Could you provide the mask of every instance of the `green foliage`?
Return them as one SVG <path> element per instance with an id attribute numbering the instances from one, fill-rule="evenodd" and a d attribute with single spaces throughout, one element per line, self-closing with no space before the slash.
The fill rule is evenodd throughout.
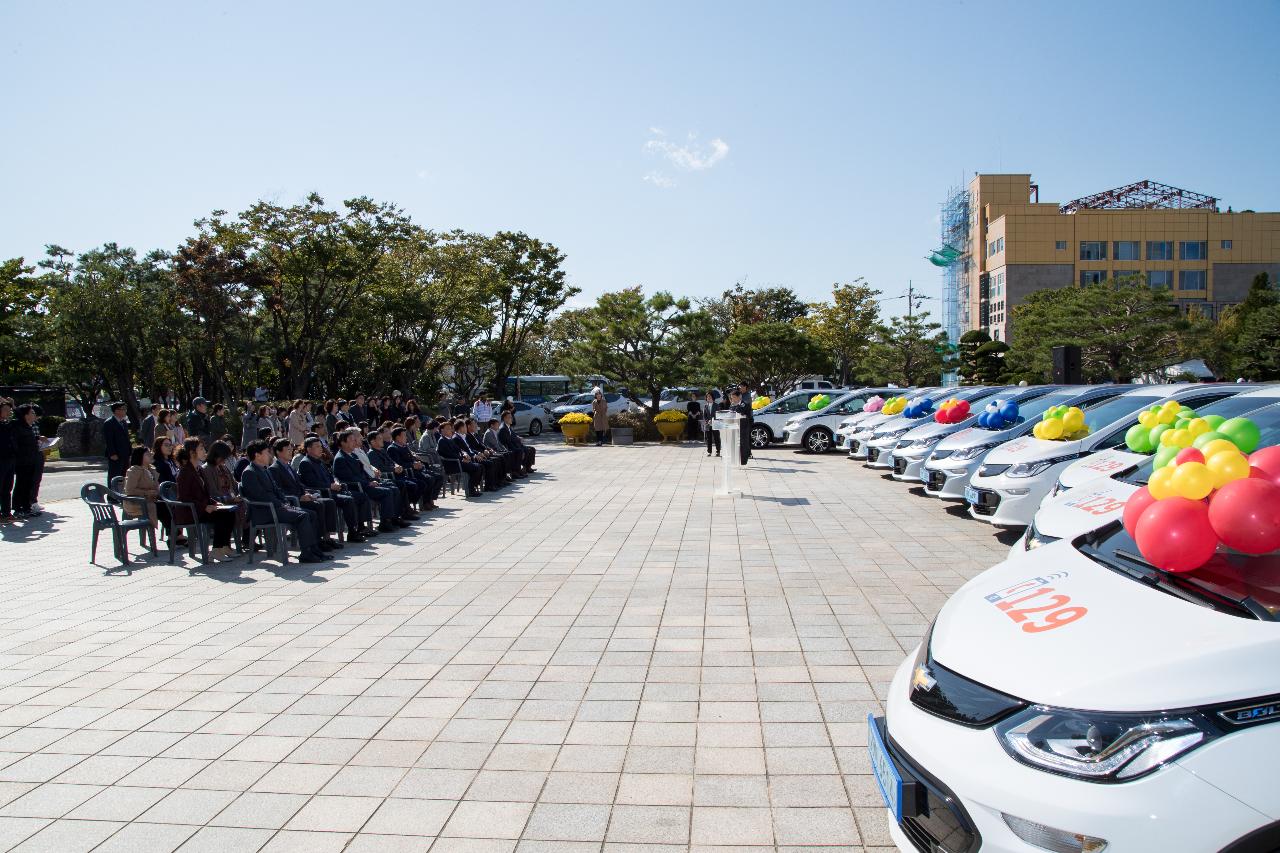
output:
<path id="1" fill-rule="evenodd" d="M 720 336 L 728 336 L 741 326 L 766 323 L 793 323 L 809 314 L 809 306 L 800 299 L 790 287 L 770 287 L 747 289 L 740 281 L 731 289 L 725 290 L 720 297 L 700 301 L 701 307 L 710 315 Z"/>
<path id="2" fill-rule="evenodd" d="M 22 257 L 0 262 L 0 381 L 4 384 L 18 384 L 41 381 L 47 379 L 47 356 L 44 351 L 47 339 L 45 332 L 47 321 L 46 313 L 48 292 L 46 279 L 30 275 L 35 268 L 24 265 Z"/>
<path id="3" fill-rule="evenodd" d="M 703 311 L 694 309 L 687 298 L 678 299 L 664 291 L 647 298 L 638 286 L 601 295 L 594 306 L 583 317 L 584 337 L 575 344 L 568 362 L 571 372 L 577 375 L 600 374 L 629 389 L 632 400 L 646 406 L 652 414 L 658 411 L 660 394 L 664 387 L 684 384 L 701 372 L 703 355 L 714 345 L 715 333 L 710 317 Z"/>
<path id="4" fill-rule="evenodd" d="M 1006 370 L 1003 358 L 1009 349 L 1007 343 L 992 340 L 984 330 L 972 330 L 961 336 L 958 347 L 958 368 L 964 385 L 983 385 L 998 384 L 1004 381 Z"/>
<path id="5" fill-rule="evenodd" d="M 41 435 L 47 437 L 53 437 L 57 435 L 58 428 L 66 419 L 65 417 L 51 414 L 46 414 L 38 417 L 37 422 Z"/>
<path id="6" fill-rule="evenodd" d="M 1236 341 L 1237 357 L 1234 364 L 1238 376 L 1254 380 L 1267 381 L 1280 380 L 1280 306 L 1273 305 L 1256 309 L 1241 320 Z"/>
<path id="7" fill-rule="evenodd" d="M 930 321 L 928 312 L 893 318 L 888 325 L 881 324 L 876 327 L 874 339 L 858 372 L 859 378 L 871 384 L 881 385 L 891 383 L 903 386 L 930 386 L 940 384 L 945 354 L 948 350 L 946 334 L 939 323 Z"/>
<path id="8" fill-rule="evenodd" d="M 1052 378 L 1052 347 L 1074 343 L 1082 347 L 1082 368 L 1086 382 L 1127 382 L 1177 361 L 1185 354 L 1191 322 L 1182 316 L 1167 292 L 1150 289 L 1140 275 L 1086 286 L 1037 291 L 1012 311 L 1013 341 L 1007 360 L 1012 381 L 1047 382 Z"/>
<path id="9" fill-rule="evenodd" d="M 879 328 L 879 307 L 877 299 L 881 292 L 866 285 L 861 277 L 850 284 L 833 284 L 833 302 L 811 304 L 808 315 L 799 320 L 800 325 L 828 352 L 837 365 L 840 373 L 840 384 L 846 384 L 855 373 L 860 375 L 864 373 L 862 362 L 868 357 Z"/>
<path id="10" fill-rule="evenodd" d="M 752 389 L 767 386 L 787 388 L 804 376 L 826 374 L 831 368 L 830 354 L 808 334 L 791 323 L 769 322 L 739 326 L 727 337 L 710 360 L 710 369 L 720 383 L 746 381 Z"/>
<path id="11" fill-rule="evenodd" d="M 633 437 L 635 441 L 659 441 L 661 436 L 655 424 L 653 416 L 647 412 L 635 412 L 627 411 L 611 415 L 609 419 L 610 427 L 629 428 L 633 430 Z"/>

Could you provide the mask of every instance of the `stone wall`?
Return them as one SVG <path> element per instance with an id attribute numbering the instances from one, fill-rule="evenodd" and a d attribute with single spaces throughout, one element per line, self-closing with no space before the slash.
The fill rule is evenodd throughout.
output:
<path id="1" fill-rule="evenodd" d="M 61 440 L 59 451 L 62 457 L 104 456 L 105 446 L 102 430 L 103 421 L 97 418 L 87 419 L 68 419 L 59 426 L 57 435 Z"/>

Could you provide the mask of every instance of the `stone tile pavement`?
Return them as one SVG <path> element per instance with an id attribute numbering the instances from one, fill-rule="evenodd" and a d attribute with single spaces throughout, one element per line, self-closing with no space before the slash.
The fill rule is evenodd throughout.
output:
<path id="1" fill-rule="evenodd" d="M 950 591 L 1004 554 L 992 531 L 836 455 L 819 458 L 776 449 L 757 454 L 738 499 L 712 497 L 714 462 L 689 445 L 573 449 L 544 445 L 536 478 L 475 502 L 453 497 L 427 524 L 346 551 L 322 567 L 239 562 L 195 574 L 156 558 L 126 574 L 87 564 L 89 517 L 78 501 L 53 503 L 53 516 L 0 534 L 0 849 L 70 853 L 81 851 L 351 851 L 618 851 L 888 850 L 891 846 L 865 749 L 865 714 L 878 709 L 891 673 Z M 104 541 L 98 563 L 115 566 Z"/>

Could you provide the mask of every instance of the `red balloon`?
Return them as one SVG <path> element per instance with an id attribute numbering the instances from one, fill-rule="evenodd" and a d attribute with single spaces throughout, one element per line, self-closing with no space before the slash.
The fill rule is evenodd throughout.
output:
<path id="1" fill-rule="evenodd" d="M 1134 539 L 1143 557 L 1157 568 L 1172 572 L 1185 572 L 1201 567 L 1214 555 L 1218 542 L 1218 537 L 1209 521 L 1209 507 L 1202 501 L 1195 501 L 1179 497 L 1171 497 L 1153 502 L 1141 515 L 1136 524 Z"/>
<path id="2" fill-rule="evenodd" d="M 1250 473 L 1251 477 L 1265 480 L 1280 485 L 1280 446 L 1272 446 L 1257 450 L 1248 457 L 1252 469 Z"/>
<path id="3" fill-rule="evenodd" d="M 1214 494 L 1209 506 L 1209 521 L 1216 534 L 1225 545 L 1247 554 L 1265 554 L 1280 548 L 1280 486 L 1267 480 L 1251 477 L 1227 483 Z"/>
<path id="4" fill-rule="evenodd" d="M 1193 462 L 1204 463 L 1206 459 L 1200 450 L 1193 447 L 1185 447 L 1175 457 L 1175 464 L 1181 464 L 1185 462 Z"/>
<path id="5" fill-rule="evenodd" d="M 1131 537 L 1136 537 L 1136 528 L 1137 522 L 1147 508 L 1156 500 L 1147 487 L 1143 486 L 1131 495 L 1126 502 L 1122 517 L 1124 527 Z"/>
<path id="6" fill-rule="evenodd" d="M 970 403 L 966 400 L 961 400 L 953 407 L 956 412 L 956 422 L 965 418 L 970 414 Z"/>

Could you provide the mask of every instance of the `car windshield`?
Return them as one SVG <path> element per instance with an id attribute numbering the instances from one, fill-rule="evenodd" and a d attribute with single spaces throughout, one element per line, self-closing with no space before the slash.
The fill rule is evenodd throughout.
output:
<path id="1" fill-rule="evenodd" d="M 1274 403 L 1259 409 L 1249 409 L 1237 410 L 1236 417 L 1247 412 L 1247 417 L 1258 426 L 1260 434 L 1259 447 L 1266 447 L 1280 444 L 1280 403 Z M 1145 460 L 1131 473 L 1118 479 L 1135 485 L 1144 486 L 1148 483 L 1154 464 L 1154 457 Z M 1222 411 L 1212 411 L 1218 406 L 1230 401 L 1222 401 L 1221 403 L 1205 407 L 1197 411 L 1204 414 L 1222 414 Z M 1255 404 L 1259 401 L 1255 398 L 1251 402 Z"/>
<path id="2" fill-rule="evenodd" d="M 1136 544 L 1118 520 L 1089 534 L 1076 542 L 1081 553 L 1103 566 L 1152 588 L 1188 601 L 1239 617 L 1273 622 L 1280 621 L 1280 553 L 1252 556 L 1221 550 L 1204 566 L 1189 572 L 1171 573 L 1156 568 L 1143 559 Z"/>
<path id="3" fill-rule="evenodd" d="M 590 393 L 583 394 L 580 394 L 571 400 L 567 405 L 585 405 L 591 403 L 594 395 Z"/>
<path id="4" fill-rule="evenodd" d="M 1147 395 L 1135 396 L 1127 394 L 1123 394 L 1084 409 L 1085 421 L 1091 432 L 1096 431 L 1127 415 L 1138 412 L 1166 398 Z"/>

